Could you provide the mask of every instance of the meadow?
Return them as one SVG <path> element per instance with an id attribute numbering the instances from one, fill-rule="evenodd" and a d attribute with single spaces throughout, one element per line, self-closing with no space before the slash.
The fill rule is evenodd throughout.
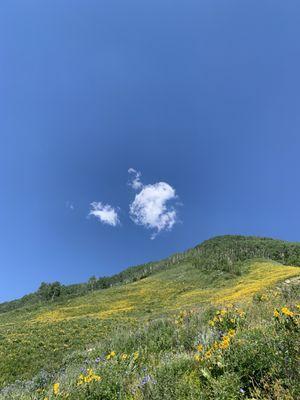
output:
<path id="1" fill-rule="evenodd" d="M 107 289 L 95 290 L 81 296 L 31 304 L 0 313 L 0 400 L 100 399 L 111 400 L 124 399 L 131 400 L 154 399 L 296 399 L 300 397 L 299 378 L 299 297 L 300 269 L 296 266 L 290 266 L 266 259 L 238 260 L 238 267 L 202 269 L 189 257 L 179 257 L 176 262 L 134 282 L 113 286 Z"/>
<path id="2" fill-rule="evenodd" d="M 42 370 L 47 370 L 50 376 L 63 368 L 78 370 L 77 364 L 85 361 L 86 356 L 103 357 L 113 350 L 121 358 L 123 353 L 130 358 L 130 368 L 134 368 L 131 358 L 135 352 L 146 354 L 150 359 L 144 362 L 153 366 L 160 361 L 160 343 L 166 333 L 172 337 L 165 339 L 173 344 L 174 348 L 168 348 L 171 352 L 185 349 L 185 335 L 195 341 L 202 330 L 195 327 L 205 321 L 204 310 L 232 303 L 242 303 L 248 307 L 252 303 L 253 296 L 257 296 L 276 282 L 299 275 L 299 269 L 295 267 L 284 267 L 276 263 L 264 262 L 253 262 L 243 276 L 233 277 L 224 272 L 205 273 L 201 274 L 195 267 L 189 265 L 177 267 L 135 283 L 89 294 L 81 298 L 77 298 L 58 305 L 56 304 L 30 310 L 18 310 L 1 316 L 1 336 L 0 355 L 1 385 L 5 386 L 17 379 L 30 380 Z M 151 346 L 143 344 L 142 352 L 133 335 L 141 326 L 152 331 L 157 330 Z M 183 351 L 177 362 L 185 364 L 195 363 L 193 357 Z M 118 341 L 118 345 L 108 345 L 98 349 L 99 343 L 103 343 L 112 336 Z M 196 325 L 193 329 L 184 323 L 188 316 Z M 62 393 L 72 393 L 69 383 Z M 92 398 L 123 398 L 115 394 L 110 397 L 89 397 Z M 178 314 L 179 310 L 183 312 L 173 321 L 168 318 Z M 174 325 L 177 332 L 178 337 L 173 337 Z M 121 366 L 112 361 L 113 369 Z M 201 335 L 207 335 L 208 324 Z M 33 398 L 45 399 L 37 393 Z M 51 391 L 46 394 L 51 398 L 55 395 Z M 131 341 L 130 350 L 126 344 L 126 340 Z M 190 342 L 187 349 L 191 352 L 192 346 Z M 272 321 L 272 311 L 268 318 Z M 123 339 L 129 335 L 132 339 Z"/>

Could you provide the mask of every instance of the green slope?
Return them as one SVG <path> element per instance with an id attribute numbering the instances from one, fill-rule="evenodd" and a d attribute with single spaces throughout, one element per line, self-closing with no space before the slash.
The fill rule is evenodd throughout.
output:
<path id="1" fill-rule="evenodd" d="M 110 277 L 101 277 L 93 280 L 93 284 L 88 283 L 84 283 L 66 286 L 61 284 L 59 287 L 59 295 L 55 300 L 64 300 L 84 295 L 94 289 L 101 289 L 130 283 L 151 276 L 175 265 L 186 263 L 192 264 L 200 270 L 214 270 L 230 272 L 234 274 L 238 274 L 242 272 L 242 263 L 246 260 L 257 258 L 269 259 L 285 265 L 293 265 L 300 266 L 300 243 L 293 243 L 285 241 L 251 236 L 226 235 L 213 238 L 203 242 L 199 245 L 184 252 L 175 254 L 165 259 L 156 262 L 152 262 L 128 268 Z M 0 313 L 20 308 L 39 304 L 47 298 L 47 294 L 42 290 L 38 290 L 37 292 L 27 295 L 20 299 L 0 304 Z M 52 294 L 48 294 L 48 299 L 52 298 Z"/>
<path id="2" fill-rule="evenodd" d="M 110 278 L 104 278 L 111 284 L 110 288 L 91 291 L 87 284 L 68 286 L 55 301 L 42 301 L 38 292 L 27 298 L 4 304 L 0 314 L 0 387 L 4 387 L 17 380 L 26 380 L 31 379 L 42 370 L 56 371 L 69 366 L 70 360 L 76 359 L 76 351 L 84 351 L 117 336 L 116 331 L 132 332 L 158 319 L 164 319 L 176 314 L 181 310 L 206 310 L 213 306 L 219 306 L 231 304 L 251 304 L 253 297 L 280 282 L 300 275 L 300 245 L 266 238 L 235 236 L 225 236 L 212 239 L 183 253 L 174 255 L 161 261 L 130 268 Z M 42 399 L 40 394 L 30 398 Z M 97 283 L 103 285 L 103 277 Z"/>
<path id="3" fill-rule="evenodd" d="M 136 327 L 150 320 L 179 310 L 199 307 L 209 304 L 219 304 L 225 302 L 249 301 L 254 294 L 275 283 L 299 274 L 299 268 L 284 266 L 270 262 L 255 262 L 248 265 L 247 272 L 240 276 L 235 276 L 225 271 L 201 271 L 189 263 L 180 264 L 142 280 L 127 285 L 114 287 L 102 291 L 98 291 L 57 304 L 48 304 L 24 310 L 20 309 L 2 314 L 0 318 L 0 381 L 3 386 L 17 379 L 29 379 L 41 369 L 56 369 L 60 367 L 63 359 L 68 353 L 78 349 L 86 348 L 108 336 L 112 331 L 123 326 Z"/>

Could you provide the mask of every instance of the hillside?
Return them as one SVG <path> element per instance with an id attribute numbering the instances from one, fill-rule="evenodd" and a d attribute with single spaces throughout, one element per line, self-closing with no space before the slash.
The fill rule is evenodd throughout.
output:
<path id="1" fill-rule="evenodd" d="M 0 399 L 30 399 L 61 398 L 120 399 L 222 398 L 218 397 L 199 397 L 200 389 L 196 388 L 195 397 L 156 394 L 147 395 L 136 388 L 137 395 L 124 394 L 120 397 L 122 382 L 116 383 L 113 376 L 120 378 L 118 370 L 110 371 L 110 387 L 118 386 L 115 391 L 99 394 L 102 389 L 97 388 L 81 393 L 69 380 L 71 376 L 76 375 L 86 360 L 88 364 L 109 350 L 129 353 L 129 349 L 145 353 L 145 359 L 139 368 L 153 369 L 153 365 L 168 365 L 159 348 L 151 353 L 150 346 L 159 346 L 160 339 L 156 335 L 156 343 L 148 344 L 149 336 L 155 326 L 168 343 L 169 354 L 177 353 L 183 364 L 189 365 L 194 356 L 192 349 L 201 334 L 209 342 L 207 323 L 212 310 L 217 307 L 229 307 L 233 304 L 249 310 L 248 333 L 251 325 L 263 330 L 268 324 L 262 325 L 263 319 L 272 321 L 274 305 L 296 302 L 298 285 L 292 285 L 293 290 L 286 290 L 282 282 L 298 282 L 300 253 L 300 245 L 270 239 L 248 238 L 237 236 L 226 236 L 212 239 L 186 252 L 172 256 L 165 260 L 126 270 L 115 278 L 111 287 L 97 290 L 97 286 L 81 295 L 74 296 L 64 295 L 54 301 L 43 301 L 39 299 L 0 314 L 0 385 L 4 387 L 19 379 L 28 381 L 23 387 L 21 383 L 3 389 Z M 52 385 L 58 379 L 60 383 L 60 392 L 56 395 Z M 135 380 L 142 373 L 139 369 L 133 373 Z M 98 378 L 89 379 L 96 386 Z M 188 366 L 189 374 L 195 371 Z M 206 328 L 201 332 L 205 320 Z M 133 369 L 133 359 L 129 367 Z M 173 337 L 175 331 L 179 336 Z M 141 329 L 140 336 L 136 336 Z M 115 349 L 110 342 L 114 342 Z"/>
<path id="2" fill-rule="evenodd" d="M 108 277 L 92 277 L 89 282 L 70 285 L 61 285 L 58 281 L 51 284 L 42 283 L 38 291 L 27 295 L 20 299 L 0 304 L 0 313 L 9 311 L 27 306 L 37 305 L 50 300 L 62 301 L 79 296 L 82 296 L 92 291 L 100 289 L 104 289 L 140 280 L 178 264 L 187 262 L 202 270 L 220 270 L 229 272 L 235 274 L 241 273 L 242 263 L 247 260 L 257 258 L 273 260 L 285 265 L 291 265 L 300 266 L 300 243 L 293 243 L 275 239 L 250 236 L 227 235 L 217 237 L 207 240 L 193 248 L 189 249 L 182 253 L 178 253 L 160 261 L 152 262 L 131 267 L 125 269 L 119 273 Z"/>

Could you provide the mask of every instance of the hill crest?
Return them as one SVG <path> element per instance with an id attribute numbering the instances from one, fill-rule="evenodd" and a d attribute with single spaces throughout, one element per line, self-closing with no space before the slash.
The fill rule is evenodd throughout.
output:
<path id="1" fill-rule="evenodd" d="M 50 301 L 58 300 L 80 296 L 96 290 L 106 289 L 110 287 L 126 284 L 140 280 L 183 262 L 189 262 L 198 269 L 226 271 L 235 275 L 240 275 L 244 267 L 243 264 L 246 260 L 256 259 L 256 258 L 276 261 L 284 265 L 300 266 L 300 243 L 296 243 L 264 237 L 233 235 L 223 235 L 214 237 L 204 241 L 200 244 L 181 253 L 176 253 L 164 259 L 154 262 L 150 262 L 127 268 L 120 272 L 109 277 L 91 277 L 88 282 L 84 283 L 69 285 L 63 285 L 58 282 L 48 283 L 43 282 L 36 292 L 26 295 L 19 299 L 0 304 L 0 313 L 23 307 Z"/>

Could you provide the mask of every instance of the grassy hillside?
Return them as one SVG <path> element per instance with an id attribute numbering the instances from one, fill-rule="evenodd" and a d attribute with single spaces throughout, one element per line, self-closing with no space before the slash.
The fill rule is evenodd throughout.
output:
<path id="1" fill-rule="evenodd" d="M 36 302 L 0 314 L 0 385 L 4 388 L 0 394 L 0 399 L 107 399 L 174 399 L 245 398 L 252 390 L 246 376 L 242 377 L 236 370 L 224 369 L 226 363 L 220 348 L 216 365 L 224 363 L 219 375 L 214 376 L 214 366 L 195 359 L 198 354 L 194 347 L 201 342 L 208 352 L 213 340 L 222 342 L 225 332 L 229 326 L 243 336 L 260 332 L 254 341 L 277 338 L 274 328 L 282 328 L 281 337 L 287 332 L 293 339 L 293 322 L 283 318 L 293 318 L 282 314 L 282 326 L 274 321 L 273 308 L 277 305 L 279 310 L 287 304 L 293 310 L 298 294 L 293 290 L 286 290 L 287 284 L 276 291 L 272 289 L 288 279 L 296 283 L 300 272 L 299 267 L 283 265 L 274 261 L 251 258 L 262 255 L 260 245 L 257 251 L 253 251 L 253 239 L 249 246 L 238 237 L 232 237 L 232 253 L 228 241 L 229 237 L 217 238 L 203 246 L 169 258 L 167 262 L 158 263 L 147 276 L 147 269 L 138 268 L 143 278 L 127 284 L 117 284 L 107 289 L 97 290 L 72 298 L 67 297 L 51 302 Z M 244 390 L 236 393 L 237 387 L 229 389 L 236 394 L 212 395 L 209 379 L 213 379 L 218 388 L 227 373 L 232 376 L 233 382 Z M 225 307 L 229 325 L 225 326 L 210 316 L 214 308 Z M 283 261 L 291 258 L 292 250 L 283 254 L 282 248 L 278 251 L 267 249 L 263 255 L 268 258 L 271 253 Z M 164 383 L 165 375 L 173 382 L 178 373 L 183 375 L 182 390 L 175 385 Z M 231 307 L 232 303 L 247 310 L 247 320 L 243 321 L 242 314 Z M 287 382 L 282 386 L 275 375 L 280 394 L 289 391 Z M 28 382 L 7 386 L 20 379 Z M 208 262 L 204 265 L 201 261 L 205 255 Z M 81 368 L 85 373 L 79 379 Z M 290 363 L 296 359 L 293 354 Z M 221 328 L 215 331 L 219 323 Z M 289 377 L 291 383 L 295 377 Z M 294 311 L 294 319 L 298 314 Z"/>
<path id="2" fill-rule="evenodd" d="M 236 274 L 242 273 L 243 263 L 247 260 L 257 258 L 267 259 L 279 262 L 285 265 L 291 265 L 300 266 L 300 243 L 295 243 L 279 240 L 249 236 L 228 235 L 213 238 L 206 241 L 197 246 L 182 253 L 178 253 L 160 261 L 143 264 L 125 269 L 119 273 L 109 277 L 92 277 L 88 282 L 79 284 L 67 285 L 62 285 L 58 282 L 47 284 L 43 283 L 39 289 L 35 292 L 16 300 L 0 304 L 0 313 L 6 312 L 26 306 L 30 306 L 52 301 L 61 301 L 83 295 L 95 290 L 106 289 L 113 286 L 117 286 L 137 281 L 153 275 L 180 263 L 189 263 L 202 270 L 221 270 Z"/>

